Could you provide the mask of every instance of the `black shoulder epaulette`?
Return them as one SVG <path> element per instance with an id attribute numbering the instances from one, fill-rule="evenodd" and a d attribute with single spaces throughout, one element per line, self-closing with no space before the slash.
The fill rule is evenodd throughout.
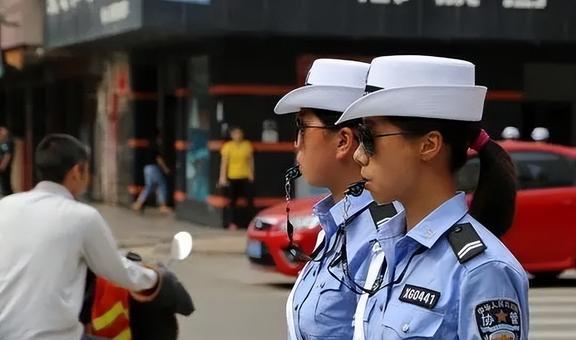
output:
<path id="1" fill-rule="evenodd" d="M 396 209 L 392 203 L 379 205 L 378 203 L 372 202 L 369 207 L 369 210 L 375 226 L 376 228 L 388 219 L 394 216 L 398 213 Z"/>
<path id="2" fill-rule="evenodd" d="M 449 231 L 448 238 L 449 242 L 454 252 L 460 263 L 464 263 L 469 260 L 484 252 L 487 248 L 473 227 L 470 223 L 465 223 L 456 225 Z"/>

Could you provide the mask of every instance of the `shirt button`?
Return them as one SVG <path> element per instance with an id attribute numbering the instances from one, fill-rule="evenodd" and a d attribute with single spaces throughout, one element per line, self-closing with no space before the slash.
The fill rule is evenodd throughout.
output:
<path id="1" fill-rule="evenodd" d="M 402 328 L 402 330 L 405 334 L 406 333 L 408 332 L 410 328 L 409 324 L 404 324 Z"/>
<path id="2" fill-rule="evenodd" d="M 382 303 L 379 307 L 380 311 L 384 311 L 383 310 L 384 305 Z"/>

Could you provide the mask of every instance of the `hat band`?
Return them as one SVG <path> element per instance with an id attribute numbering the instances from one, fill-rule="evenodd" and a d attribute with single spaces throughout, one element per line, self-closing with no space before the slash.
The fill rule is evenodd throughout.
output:
<path id="1" fill-rule="evenodd" d="M 385 88 L 370 85 L 366 85 L 364 90 L 365 94 L 376 92 L 377 91 L 382 90 Z"/>

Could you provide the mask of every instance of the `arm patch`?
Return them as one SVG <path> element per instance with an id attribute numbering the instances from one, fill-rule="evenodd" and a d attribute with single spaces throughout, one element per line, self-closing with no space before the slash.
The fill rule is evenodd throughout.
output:
<path id="1" fill-rule="evenodd" d="M 498 340 L 521 340 L 521 312 L 516 302 L 504 299 L 492 300 L 483 302 L 475 307 L 474 313 L 476 318 L 476 321 L 481 339 Z"/>

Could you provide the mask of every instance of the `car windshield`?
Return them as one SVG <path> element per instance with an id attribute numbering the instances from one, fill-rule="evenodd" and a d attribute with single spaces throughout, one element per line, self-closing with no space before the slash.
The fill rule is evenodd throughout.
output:
<path id="1" fill-rule="evenodd" d="M 519 189 L 526 189 L 549 188 L 572 186 L 576 183 L 576 169 L 574 161 L 557 154 L 546 152 L 511 152 L 511 156 L 516 168 Z M 471 157 L 457 175 L 457 181 L 458 189 L 467 192 L 473 192 L 477 186 L 480 168 L 480 163 L 478 157 Z"/>

